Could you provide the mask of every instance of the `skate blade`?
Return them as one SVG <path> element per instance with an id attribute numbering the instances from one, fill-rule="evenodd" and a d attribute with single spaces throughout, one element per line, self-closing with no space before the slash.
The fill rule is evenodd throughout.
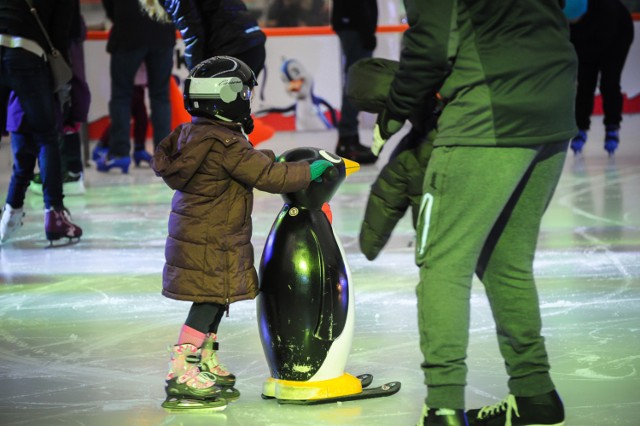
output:
<path id="1" fill-rule="evenodd" d="M 61 248 L 72 246 L 80 242 L 80 237 L 63 237 L 68 239 L 66 240 L 68 241 L 62 241 L 61 242 L 62 238 L 54 239 L 48 239 L 49 243 L 50 244 L 44 248 L 48 249 Z"/>
<path id="2" fill-rule="evenodd" d="M 176 398 L 172 398 L 164 401 L 161 405 L 167 412 L 177 413 L 196 412 L 200 413 L 215 412 L 223 411 L 227 406 L 227 401 L 221 398 L 213 400 L 182 399 Z"/>
<path id="3" fill-rule="evenodd" d="M 220 397 L 224 399 L 228 402 L 233 402 L 239 399 L 240 395 L 240 393 L 236 388 L 232 387 L 220 387 Z"/>

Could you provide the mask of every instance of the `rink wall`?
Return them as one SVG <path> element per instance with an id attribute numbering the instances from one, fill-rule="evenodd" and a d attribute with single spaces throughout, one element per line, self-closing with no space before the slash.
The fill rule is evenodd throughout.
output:
<path id="1" fill-rule="evenodd" d="M 330 27 L 298 27 L 294 28 L 267 28 L 267 57 L 265 71 L 259 78 L 258 97 L 254 99 L 253 111 L 262 111 L 271 125 L 278 130 L 306 130 L 326 128 L 326 119 L 330 117 L 332 110 L 339 115 L 341 81 L 339 40 Z M 108 119 L 108 103 L 110 94 L 109 57 L 106 48 L 108 33 L 104 31 L 90 31 L 85 45 L 86 69 L 88 81 L 92 94 L 92 101 L 89 115 L 90 129 Z M 634 14 L 636 35 L 622 77 L 622 88 L 625 95 L 625 114 L 640 114 L 640 16 Z M 374 56 L 393 59 L 399 58 L 401 34 L 407 26 L 401 25 L 380 26 L 377 35 L 378 43 Z M 297 99 L 295 94 L 288 92 L 281 68 L 286 61 L 295 61 L 300 72 L 313 81 L 311 98 Z M 175 56 L 173 73 L 181 83 L 188 74 L 183 58 L 184 47 L 182 40 L 178 39 Z M 324 124 L 315 123 L 312 118 L 296 119 L 296 115 L 307 114 L 314 111 L 325 117 Z M 363 126 L 370 126 L 372 121 L 369 117 L 362 120 Z M 599 98 L 596 102 L 596 114 L 600 107 Z M 95 136 L 96 132 L 90 130 L 90 135 Z"/>

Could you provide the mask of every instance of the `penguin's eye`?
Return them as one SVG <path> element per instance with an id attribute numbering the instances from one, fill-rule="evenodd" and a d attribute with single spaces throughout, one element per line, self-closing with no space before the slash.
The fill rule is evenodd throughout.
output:
<path id="1" fill-rule="evenodd" d="M 320 150 L 319 153 L 323 158 L 335 164 L 337 164 L 341 162 L 341 158 L 335 155 L 324 150 Z"/>

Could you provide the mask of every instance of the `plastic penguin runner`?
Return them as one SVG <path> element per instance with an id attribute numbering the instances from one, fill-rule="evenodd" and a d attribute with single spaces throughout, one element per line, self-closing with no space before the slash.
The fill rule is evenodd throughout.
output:
<path id="1" fill-rule="evenodd" d="M 280 403 L 311 404 L 386 396 L 396 393 L 400 388 L 400 382 L 392 382 L 376 388 L 365 388 L 372 382 L 372 376 L 367 374 L 356 377 L 343 372 L 352 343 L 354 323 L 354 291 L 349 270 L 340 241 L 333 231 L 327 211 L 327 204 L 347 176 L 360 168 L 357 163 L 315 148 L 298 148 L 286 152 L 280 157 L 280 161 L 314 161 L 325 158 L 335 166 L 305 189 L 283 195 L 285 203 L 274 223 L 266 242 L 259 271 L 260 289 L 257 306 L 260 336 L 271 374 L 263 388 L 263 398 L 276 398 Z"/>

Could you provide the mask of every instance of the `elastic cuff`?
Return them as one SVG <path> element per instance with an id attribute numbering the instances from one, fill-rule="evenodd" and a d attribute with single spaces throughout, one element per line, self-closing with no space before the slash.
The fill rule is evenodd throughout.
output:
<path id="1" fill-rule="evenodd" d="M 547 373 L 541 373 L 539 374 L 531 375 L 526 377 L 515 379 L 510 379 L 508 385 L 511 394 L 520 397 L 528 397 L 535 396 L 547 393 L 555 389 L 555 386 L 549 374 Z"/>
<path id="2" fill-rule="evenodd" d="M 465 409 L 465 386 L 459 385 L 448 385 L 446 386 L 428 386 L 428 394 L 425 400 L 425 402 L 429 408 Z"/>

